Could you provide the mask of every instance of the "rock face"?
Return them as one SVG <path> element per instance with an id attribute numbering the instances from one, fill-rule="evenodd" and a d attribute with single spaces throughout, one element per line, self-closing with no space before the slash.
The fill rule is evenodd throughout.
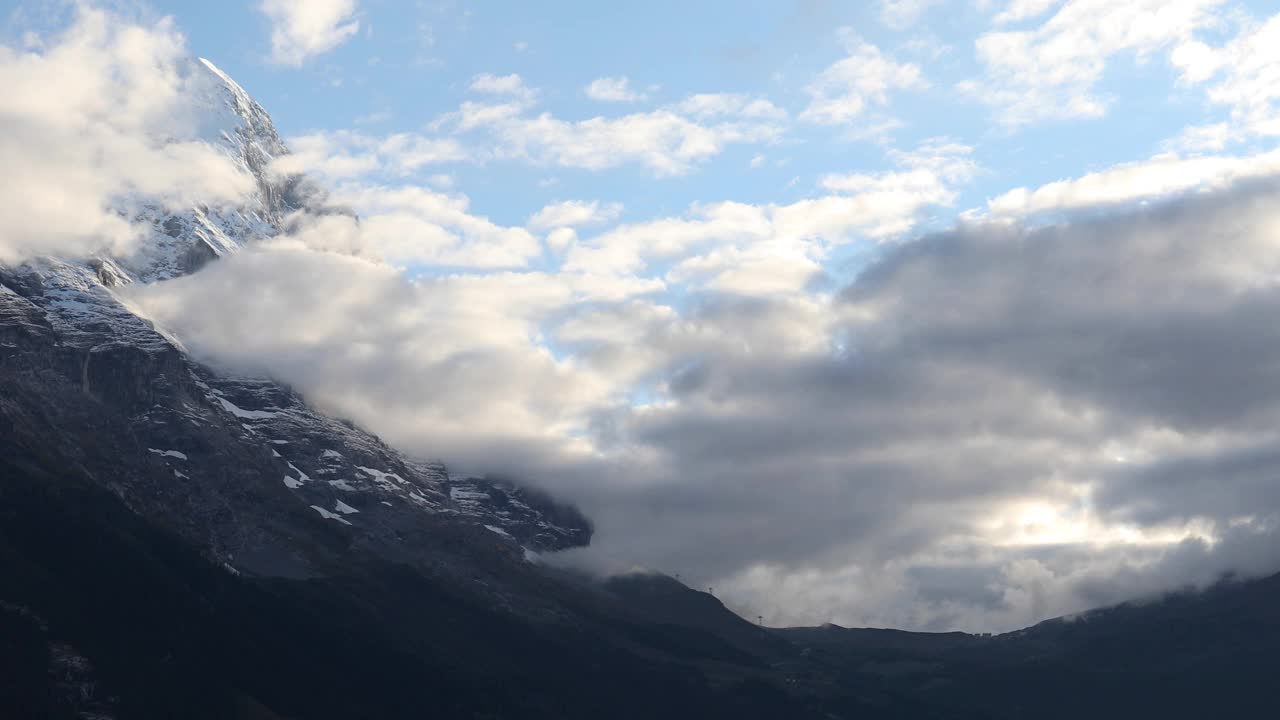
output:
<path id="1" fill-rule="evenodd" d="M 229 570 L 267 576 L 310 577 L 345 553 L 369 551 L 387 559 L 429 566 L 440 560 L 431 539 L 445 528 L 522 559 L 526 550 L 545 552 L 588 544 L 592 527 L 581 514 L 534 491 L 507 484 L 456 476 L 438 462 L 408 458 L 357 427 L 313 410 L 295 391 L 269 379 L 227 376 L 201 365 L 186 354 L 180 342 L 131 312 L 114 291 L 124 285 L 159 281 L 192 272 L 222 256 L 280 232 L 291 212 L 328 212 L 323 193 L 304 177 L 275 177 L 267 171 L 272 159 L 287 152 L 265 111 L 215 66 L 203 60 L 190 64 L 193 109 L 201 119 L 200 132 L 258 180 L 256 190 L 241 207 L 198 207 L 177 211 L 141 200 L 138 221 L 149 228 L 149 237 L 129 256 L 84 259 L 42 258 L 17 267 L 0 267 L 0 434 L 10 446 L 86 472 L 141 515 L 193 541 Z"/>

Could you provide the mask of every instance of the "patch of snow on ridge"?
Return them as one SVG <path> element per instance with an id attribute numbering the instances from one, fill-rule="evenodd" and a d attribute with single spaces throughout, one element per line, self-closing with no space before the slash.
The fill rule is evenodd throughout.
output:
<path id="1" fill-rule="evenodd" d="M 149 452 L 165 457 L 173 457 L 184 461 L 188 460 L 187 455 L 179 451 L 173 450 L 161 450 L 153 448 L 148 448 Z"/>
<path id="2" fill-rule="evenodd" d="M 352 524 L 340 516 L 316 505 L 311 505 L 310 507 L 318 512 L 323 518 L 335 520 L 349 526 Z"/>
<path id="3" fill-rule="evenodd" d="M 310 481 L 310 477 L 298 468 L 292 463 L 287 461 L 289 468 L 299 476 L 296 479 L 289 476 L 285 476 L 284 481 L 285 485 L 291 489 L 295 489 Z"/>
<path id="4" fill-rule="evenodd" d="M 237 406 L 220 395 L 217 400 L 222 404 L 223 408 L 238 418 L 247 419 L 264 419 L 277 417 L 280 413 L 276 412 L 252 410 L 245 410 Z"/>
<path id="5" fill-rule="evenodd" d="M 399 476 L 393 473 L 385 472 L 362 466 L 355 466 L 361 471 L 367 474 L 378 484 L 389 490 L 395 490 L 397 486 L 388 479 L 394 480 L 397 484 L 404 484 L 405 480 Z"/>
<path id="6" fill-rule="evenodd" d="M 359 510 L 346 504 L 340 500 L 337 500 L 335 506 L 335 510 L 345 515 L 348 514 L 358 513 Z"/>

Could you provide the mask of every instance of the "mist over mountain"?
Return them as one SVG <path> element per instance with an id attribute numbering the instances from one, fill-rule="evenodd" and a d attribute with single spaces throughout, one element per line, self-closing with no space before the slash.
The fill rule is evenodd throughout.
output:
<path id="1" fill-rule="evenodd" d="M 854 10 L 809 3 L 753 9 L 774 34 L 758 48 L 716 54 L 744 77 L 784 45 L 798 64 L 754 90 L 706 92 L 707 59 L 652 83 L 581 63 L 592 78 L 557 89 L 551 75 L 576 64 L 528 39 L 502 40 L 503 62 L 529 62 L 524 74 L 459 69 L 458 38 L 486 47 L 499 29 L 541 28 L 516 7 L 505 20 L 451 6 L 393 10 L 356 2 L 272 2 L 226 10 L 13 6 L 0 51 L 0 153 L 15 180 L 0 191 L 0 697 L 0 715 L 39 718 L 654 718 L 969 718 L 1266 715 L 1269 659 L 1280 646 L 1277 460 L 1280 258 L 1274 93 L 1256 80 L 1280 69 L 1273 43 L 1280 21 L 1227 2 L 978 4 L 956 12 L 983 26 L 968 59 L 926 32 L 939 7 L 887 1 Z M 1053 149 L 1043 126 L 1119 115 L 1139 93 L 1102 70 L 1120 57 L 1169 72 L 1171 108 L 1203 89 L 1208 120 L 1178 129 L 1146 160 L 1074 138 L 1080 159 Z M 377 96 L 425 68 L 454 79 L 390 95 L 418 114 L 409 126 L 388 109 L 337 121 L 332 97 Z M 972 134 L 972 117 L 890 116 L 902 98 L 940 94 L 949 108 L 977 104 L 994 130 Z M 245 12 L 262 32 L 256 56 L 208 41 Z M 640 28 L 672 9 L 607 12 Z M 196 37 L 255 79 L 247 91 Z M 657 28 L 680 58 L 683 36 L 670 22 Z M 1128 138 L 1165 132 L 1109 119 Z M 1024 154 L 1069 178 L 1026 171 Z M 399 57 L 412 26 L 415 54 Z"/>

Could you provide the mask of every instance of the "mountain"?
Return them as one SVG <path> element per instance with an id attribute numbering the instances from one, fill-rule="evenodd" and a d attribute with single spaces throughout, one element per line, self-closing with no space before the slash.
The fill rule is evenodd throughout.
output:
<path id="1" fill-rule="evenodd" d="M 15 268 L 0 268 L 0 361 L 4 368 L 0 421 L 13 442 L 42 447 L 65 463 L 86 468 L 137 512 L 208 548 L 211 557 L 233 569 L 263 575 L 306 577 L 333 559 L 332 544 L 357 545 L 390 558 L 433 562 L 420 536 L 424 525 L 461 523 L 519 554 L 585 545 L 592 528 L 580 513 L 530 489 L 451 474 L 442 464 L 404 456 L 361 429 L 313 410 L 297 393 L 273 380 L 219 374 L 188 357 L 181 344 L 133 313 L 114 292 L 122 285 L 166 279 L 196 271 L 206 263 L 281 232 L 291 212 L 329 213 L 323 192 L 300 176 L 276 178 L 266 169 L 272 158 L 288 153 L 265 111 L 210 62 L 192 62 L 190 104 L 201 121 L 199 130 L 256 179 L 256 190 L 242 207 L 197 207 L 174 213 L 141 197 L 131 199 L 139 214 L 134 220 L 152 229 L 136 251 L 125 257 L 101 256 L 87 260 L 42 258 Z"/>
<path id="2" fill-rule="evenodd" d="M 985 718 L 1262 716 L 1271 709 L 1266 677 L 1280 644 L 1280 576 L 1087 613 L 996 637 L 834 627 L 766 629 L 735 615 L 716 598 L 661 575 L 635 574 L 600 580 L 543 565 L 537 555 L 590 543 L 592 523 L 573 507 L 516 483 L 457 475 L 440 462 L 404 455 L 353 424 L 318 411 L 294 390 L 270 378 L 236 376 L 204 365 L 119 299 L 120 287 L 181 276 L 285 231 L 292 213 L 343 213 L 305 176 L 277 177 L 267 171 L 272 159 L 288 152 L 264 109 L 211 63 L 192 60 L 190 104 L 201 134 L 256 178 L 256 191 L 239 207 L 169 208 L 145 198 L 128 198 L 129 213 L 150 229 L 134 253 L 85 259 L 45 257 L 0 272 L 0 718 L 350 718 Z"/>
<path id="3" fill-rule="evenodd" d="M 1012 718 L 1149 717 L 1270 717 L 1276 710 L 1268 679 L 1280 648 L 1280 575 L 1248 581 L 1226 578 L 1206 591 L 1188 590 L 1059 619 L 1003 635 L 933 634 L 830 626 L 779 630 L 778 634 L 803 647 L 805 655 L 830 674 L 825 681 L 839 686 L 875 678 L 874 684 L 889 697 L 909 697 L 931 712 L 950 712 L 956 717 Z"/>

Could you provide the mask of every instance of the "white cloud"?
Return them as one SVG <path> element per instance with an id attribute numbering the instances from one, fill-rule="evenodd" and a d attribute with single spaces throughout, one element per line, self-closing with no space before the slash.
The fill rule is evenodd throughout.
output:
<path id="1" fill-rule="evenodd" d="M 603 102 L 637 102 L 646 98 L 645 94 L 631 88 L 629 79 L 623 75 L 615 77 L 603 77 L 595 79 L 584 88 L 585 95 L 591 99 Z"/>
<path id="2" fill-rule="evenodd" d="M 773 142 L 781 136 L 783 128 L 776 120 L 759 117 L 762 105 L 749 102 L 738 116 L 701 119 L 682 114 L 679 106 L 609 118 L 600 116 L 578 121 L 563 120 L 548 113 L 533 116 L 526 113 L 530 106 L 527 102 L 488 104 L 468 102 L 433 126 L 439 128 L 451 126 L 458 132 L 481 130 L 488 132 L 496 142 L 492 150 L 494 156 L 592 170 L 599 170 L 632 163 L 644 165 L 662 177 L 688 173 L 698 164 L 721 153 L 730 144 Z"/>
<path id="3" fill-rule="evenodd" d="M 731 117 L 759 120 L 785 121 L 788 116 L 787 112 L 766 99 L 743 94 L 729 93 L 701 93 L 688 96 L 673 107 L 681 113 L 701 120 Z"/>
<path id="4" fill-rule="evenodd" d="M 131 24 L 111 14 L 81 7 L 71 28 L 42 42 L 38 48 L 20 50 L 0 45 L 0 114 L 6 131 L 0 135 L 0 161 L 15 179 L 0 190 L 0 262 L 15 262 L 40 254 L 82 255 L 104 250 L 126 253 L 141 231 L 127 218 L 145 202 L 177 208 L 197 203 L 235 202 L 254 189 L 252 178 L 224 152 L 198 139 L 190 102 L 216 81 L 202 66 L 187 60 L 184 40 L 167 18 L 148 26 Z"/>
<path id="5" fill-rule="evenodd" d="M 463 132 L 513 121 L 531 107 L 531 103 L 523 98 L 504 103 L 486 103 L 467 101 L 462 104 L 457 112 L 445 117 L 454 122 L 455 129 Z M 444 120 L 438 120 L 429 127 L 433 129 L 441 128 L 446 124 Z"/>
<path id="6" fill-rule="evenodd" d="M 993 22 L 998 25 L 1018 22 L 1036 18 L 1042 15 L 1061 3 L 1063 0 L 1010 0 L 1004 9 L 995 16 Z"/>
<path id="7" fill-rule="evenodd" d="M 783 134 L 788 113 L 766 99 L 742 94 L 712 93 L 691 95 L 670 106 L 612 117 L 598 116 L 582 120 L 564 120 L 548 112 L 531 114 L 537 103 L 538 92 L 526 86 L 518 75 L 496 76 L 487 74 L 474 77 L 470 90 L 503 97 L 492 101 L 464 101 L 457 111 L 441 115 L 427 125 L 430 130 L 457 134 L 486 133 L 485 157 L 594 170 L 601 170 L 634 163 L 644 165 L 660 176 L 683 175 L 732 144 L 776 142 Z"/>
<path id="8" fill-rule="evenodd" d="M 305 218 L 293 234 L 311 247 L 348 252 L 369 253 L 399 266 L 420 265 L 466 268 L 521 268 L 543 252 L 540 243 L 525 229 L 499 226 L 486 218 L 469 213 L 469 200 L 463 195 L 441 193 L 414 186 L 340 185 L 331 194 L 335 202 L 355 209 L 360 214 L 359 222 L 347 216 L 327 216 L 312 220 Z"/>
<path id="9" fill-rule="evenodd" d="M 745 244 L 716 247 L 706 252 L 683 259 L 665 274 L 664 278 L 672 285 L 688 286 L 752 297 L 759 297 L 774 294 L 792 294 L 805 290 L 811 281 L 822 273 L 823 269 L 812 247 L 807 243 L 778 239 Z"/>
<path id="10" fill-rule="evenodd" d="M 941 5 L 945 0 L 880 0 L 880 18 L 888 26 L 895 29 L 904 29 L 916 24 L 931 7 Z"/>
<path id="11" fill-rule="evenodd" d="M 1227 122 L 1220 122 L 1197 126 L 1189 126 L 1183 129 L 1176 138 L 1165 143 L 1170 149 L 1180 149 L 1192 152 L 1219 151 L 1224 149 L 1230 144 L 1239 140 L 1242 133 Z"/>
<path id="12" fill-rule="evenodd" d="M 1187 146 L 1214 149 L 1252 137 L 1280 137 L 1280 14 L 1259 25 L 1247 24 L 1239 35 L 1221 48 L 1213 48 L 1197 40 L 1190 40 L 1179 45 L 1171 56 L 1171 63 L 1180 70 L 1182 82 L 1191 85 L 1208 84 L 1207 97 L 1212 104 L 1226 107 L 1230 112 L 1230 122 L 1189 129 L 1184 140 Z"/>
<path id="13" fill-rule="evenodd" d="M 826 125 L 838 125 L 848 123 L 862 115 L 869 104 L 884 105 L 891 91 L 926 88 L 928 84 L 919 66 L 912 63 L 900 63 L 886 56 L 876 46 L 861 40 L 847 30 L 843 32 L 849 55 L 829 66 L 805 89 L 811 100 L 799 117 L 803 120 Z"/>
<path id="14" fill-rule="evenodd" d="M 1123 204 L 1164 199 L 1187 192 L 1202 192 L 1218 190 L 1241 181 L 1280 175 L 1280 150 L 1255 156 L 1214 156 L 1183 158 L 1173 155 L 1160 155 L 1145 161 L 1123 164 L 1077 178 L 1050 183 L 1034 189 L 1022 187 L 1011 190 L 989 201 L 988 208 L 994 217 L 1018 217 L 1036 214 L 1111 207 Z"/>
<path id="15" fill-rule="evenodd" d="M 912 152 L 891 151 L 889 155 L 903 170 L 824 176 L 819 183 L 824 189 L 845 193 L 875 193 L 888 194 L 902 192 L 922 197 L 928 204 L 948 204 L 954 200 L 954 184 L 968 181 L 977 170 L 970 157 L 973 148 L 943 140 L 928 141 Z"/>
<path id="16" fill-rule="evenodd" d="M 352 178 L 378 172 L 405 175 L 411 174 L 426 166 L 460 162 L 471 159 L 471 154 L 454 138 L 433 138 L 414 133 L 397 133 L 385 136 L 375 136 L 348 129 L 329 132 L 318 132 L 289 139 L 291 153 L 277 158 L 272 163 L 273 170 L 282 173 L 307 172 L 332 179 Z"/>
<path id="17" fill-rule="evenodd" d="M 355 18 L 356 0 L 262 0 L 259 8 L 272 23 L 272 62 L 298 67 L 314 56 L 328 52 L 346 42 L 359 31 L 359 22 Z"/>
<path id="18" fill-rule="evenodd" d="M 1093 90 L 1102 77 L 1109 59 L 1119 53 L 1131 53 L 1142 63 L 1154 54 L 1190 40 L 1196 30 L 1217 22 L 1216 10 L 1225 0 L 1136 0 L 1120 3 L 1103 0 L 1069 0 L 1049 19 L 1033 30 L 993 32 L 982 35 L 974 42 L 979 59 L 987 69 L 984 79 L 962 83 L 960 89 L 995 107 L 1002 122 L 1012 127 L 1046 119 L 1095 118 L 1106 114 L 1108 103 Z"/>
<path id="19" fill-rule="evenodd" d="M 544 230 L 606 223 L 617 218 L 622 213 L 622 205 L 618 203 L 603 204 L 598 201 L 566 201 L 545 206 L 529 218 L 527 225 L 534 230 Z"/>
<path id="20" fill-rule="evenodd" d="M 564 434 L 580 422 L 583 408 L 602 401 L 609 389 L 529 341 L 539 319 L 578 296 L 570 287 L 536 274 L 448 277 L 411 282 L 389 265 L 341 254 L 315 251 L 288 239 L 266 244 L 177 281 L 136 289 L 134 301 L 162 324 L 176 329 L 196 352 L 230 366 L 291 379 L 315 404 L 352 418 L 402 446 L 438 452 L 446 449 L 460 459 L 503 444 L 512 449 L 536 447 L 571 453 L 574 444 Z M 198 309 L 202 302 L 217 302 L 236 323 L 218 322 L 218 315 Z M 322 352 L 326 362 L 302 361 L 316 352 Z"/>
<path id="21" fill-rule="evenodd" d="M 860 239 L 889 239 L 914 229 L 923 209 L 950 204 L 955 200 L 955 186 L 969 180 L 976 170 L 967 146 L 933 140 L 910 152 L 890 152 L 890 156 L 903 170 L 824 177 L 823 186 L 834 194 L 785 204 L 751 204 L 728 202 L 692 206 L 685 216 L 624 225 L 574 245 L 566 256 L 565 269 L 598 273 L 642 273 L 652 263 L 681 259 L 684 276 L 705 276 L 708 268 L 717 267 L 729 271 L 728 258 L 739 258 L 750 262 L 754 278 L 765 279 L 768 260 L 789 268 L 766 281 L 774 291 L 785 285 L 794 291 L 801 290 L 817 269 L 815 261 L 821 259 L 828 248 Z M 731 282 L 727 277 L 707 281 L 721 288 L 746 288 L 741 275 Z"/>
<path id="22" fill-rule="evenodd" d="M 499 76 L 488 73 L 482 73 L 474 77 L 469 85 L 469 89 L 474 92 L 501 95 L 510 95 L 523 98 L 531 97 L 535 92 L 526 86 L 523 80 L 519 75 L 514 73 L 503 76 Z"/>
<path id="23" fill-rule="evenodd" d="M 546 240 L 547 245 L 553 252 L 560 253 L 566 249 L 577 241 L 577 232 L 571 227 L 560 227 L 547 234 Z"/>

